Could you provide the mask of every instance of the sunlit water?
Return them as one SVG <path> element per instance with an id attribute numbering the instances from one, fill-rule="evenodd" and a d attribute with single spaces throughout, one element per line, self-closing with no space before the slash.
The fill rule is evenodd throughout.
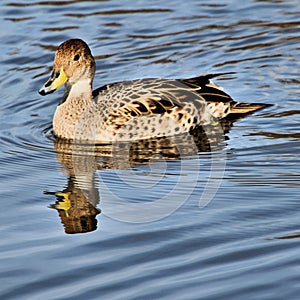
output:
<path id="1" fill-rule="evenodd" d="M 0 35 L 1 39 L 0 168 L 1 215 L 0 222 L 1 299 L 299 299 L 300 283 L 299 122 L 300 1 L 159 1 L 5 1 L 1 2 Z M 185 137 L 112 147 L 104 145 L 94 149 L 75 147 L 53 139 L 51 132 L 51 120 L 62 91 L 43 98 L 36 93 L 49 75 L 55 49 L 62 41 L 74 37 L 83 38 L 90 46 L 97 62 L 95 86 L 122 80 L 147 77 L 185 78 L 211 72 L 237 72 L 218 81 L 235 100 L 273 104 L 273 106 L 233 123 L 227 130 L 223 140 L 208 147 L 205 139 L 195 142 Z"/>

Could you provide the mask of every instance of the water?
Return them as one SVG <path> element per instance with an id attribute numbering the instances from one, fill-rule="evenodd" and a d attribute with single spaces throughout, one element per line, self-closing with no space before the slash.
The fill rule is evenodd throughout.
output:
<path id="1" fill-rule="evenodd" d="M 299 165 L 299 114 L 300 8 L 299 1 L 160 1 L 20 1 L 3 0 L 1 4 L 0 35 L 1 39 L 0 168 L 1 215 L 0 222 L 1 299 L 250 299 L 298 299 L 300 290 Z M 97 62 L 95 87 L 106 83 L 144 77 L 184 78 L 210 72 L 237 72 L 218 81 L 233 98 L 242 101 L 275 104 L 269 108 L 235 122 L 225 135 L 225 140 L 209 148 L 201 139 L 197 145 L 191 140 L 162 140 L 111 148 L 108 144 L 97 148 L 97 158 L 90 154 L 96 149 L 77 148 L 53 139 L 51 132 L 52 117 L 62 91 L 42 99 L 37 92 L 49 75 L 55 49 L 62 41 L 74 37 L 83 38 L 90 46 Z"/>

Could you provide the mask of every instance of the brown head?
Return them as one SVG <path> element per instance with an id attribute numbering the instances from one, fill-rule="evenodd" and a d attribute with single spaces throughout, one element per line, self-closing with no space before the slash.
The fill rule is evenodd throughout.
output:
<path id="1" fill-rule="evenodd" d="M 79 39 L 71 39 L 62 43 L 58 48 L 55 55 L 53 67 L 53 71 L 50 78 L 43 86 L 39 91 L 40 94 L 44 96 L 45 95 L 53 92 L 65 83 L 71 86 L 77 82 L 81 80 L 89 80 L 92 82 L 95 72 L 95 62 L 90 50 L 87 44 L 83 40 Z"/>

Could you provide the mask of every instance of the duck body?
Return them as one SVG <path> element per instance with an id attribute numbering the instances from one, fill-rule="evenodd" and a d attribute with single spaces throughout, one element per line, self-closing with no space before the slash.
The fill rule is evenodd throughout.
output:
<path id="1" fill-rule="evenodd" d="M 173 135 L 188 132 L 197 126 L 210 124 L 231 114 L 246 114 L 265 107 L 265 104 L 253 104 L 236 102 L 218 86 L 212 83 L 210 79 L 224 74 L 209 74 L 187 79 L 171 79 L 151 78 L 120 82 L 106 85 L 92 91 L 92 84 L 95 72 L 95 61 L 87 44 L 79 39 L 72 39 L 66 41 L 59 46 L 55 56 L 52 75 L 39 91 L 42 96 L 51 93 L 65 83 L 65 90 L 64 95 L 54 114 L 53 123 L 54 134 L 61 138 L 98 143 L 102 142 L 123 141 L 134 140 Z"/>

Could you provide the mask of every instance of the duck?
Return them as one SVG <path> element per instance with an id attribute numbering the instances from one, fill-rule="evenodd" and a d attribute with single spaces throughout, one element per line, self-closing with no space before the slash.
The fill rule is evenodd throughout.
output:
<path id="1" fill-rule="evenodd" d="M 96 68 L 95 60 L 87 43 L 80 39 L 69 39 L 60 44 L 57 49 L 54 57 L 53 70 L 50 77 L 40 89 L 39 94 L 44 96 L 54 92 L 64 84 L 64 94 L 57 107 L 53 119 L 53 130 L 54 136 L 64 139 L 97 143 L 120 141 L 129 141 L 170 136 L 187 133 L 199 126 L 204 126 L 208 124 L 216 124 L 218 121 L 233 115 L 245 115 L 264 108 L 268 104 L 235 102 L 220 86 L 213 83 L 210 79 L 229 74 L 223 73 L 207 74 L 185 79 L 146 78 L 123 81 L 104 85 L 94 90 L 92 86 Z"/>

